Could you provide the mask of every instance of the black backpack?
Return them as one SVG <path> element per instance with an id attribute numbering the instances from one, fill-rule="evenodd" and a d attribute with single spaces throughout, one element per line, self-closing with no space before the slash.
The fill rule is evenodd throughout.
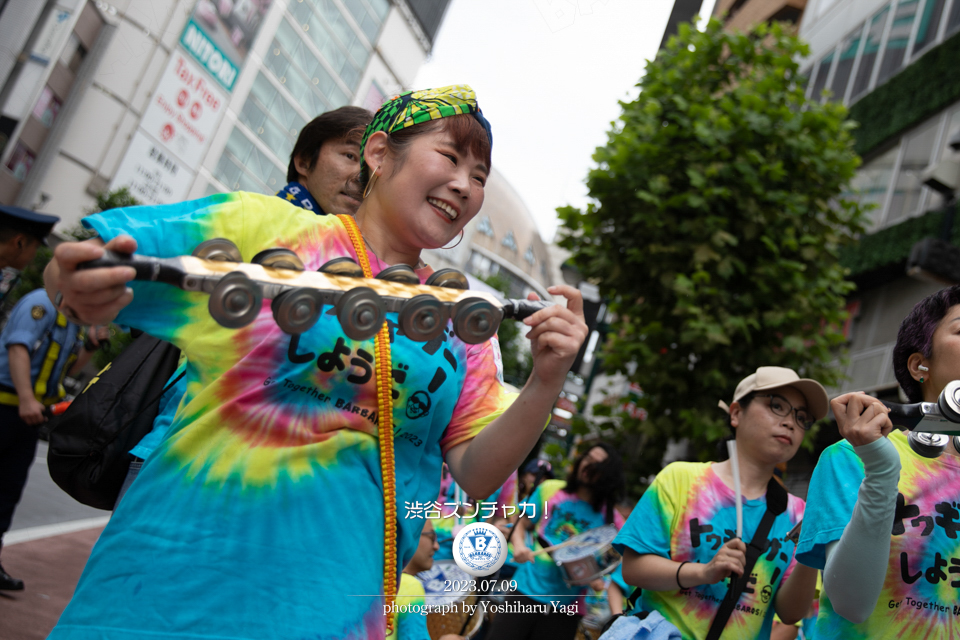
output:
<path id="1" fill-rule="evenodd" d="M 143 332 L 90 382 L 52 426 L 49 434 L 48 465 L 49 473 L 58 486 L 78 501 L 89 506 L 106 510 L 113 509 L 133 457 L 129 452 L 152 429 L 162 395 L 183 375 L 166 385 L 177 368 L 181 352 L 174 346 Z"/>

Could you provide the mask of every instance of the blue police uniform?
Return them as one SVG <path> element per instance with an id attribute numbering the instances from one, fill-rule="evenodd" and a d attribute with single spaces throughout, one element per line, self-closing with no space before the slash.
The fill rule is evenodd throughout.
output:
<path id="1" fill-rule="evenodd" d="M 0 338 L 0 537 L 9 529 L 15 507 L 20 499 L 30 467 L 36 454 L 38 427 L 27 425 L 19 416 L 19 401 L 10 372 L 9 350 L 12 345 L 23 345 L 29 351 L 31 365 L 30 378 L 35 397 L 47 406 L 61 400 L 65 394 L 62 383 L 64 377 L 78 357 L 82 343 L 77 325 L 70 322 L 56 310 L 43 289 L 38 289 L 24 296 L 14 308 Z"/>

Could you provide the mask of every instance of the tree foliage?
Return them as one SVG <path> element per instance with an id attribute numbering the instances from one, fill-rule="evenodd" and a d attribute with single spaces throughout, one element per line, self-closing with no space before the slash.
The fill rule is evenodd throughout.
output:
<path id="1" fill-rule="evenodd" d="M 749 34 L 725 33 L 717 20 L 711 20 L 703 33 L 685 24 L 646 69 L 637 100 L 621 103 L 622 114 L 609 133 L 607 145 L 597 149 L 587 182 L 592 202 L 583 210 L 571 207 L 559 209 L 565 236 L 560 245 L 572 251 L 578 268 L 601 288 L 617 317 L 602 355 L 607 371 L 627 371 L 628 363 L 637 363 L 631 379 L 642 386 L 649 418 L 642 422 L 620 414 L 625 438 L 640 442 L 638 460 L 631 461 L 639 477 L 657 473 L 668 439 L 688 438 L 699 458 L 707 460 L 727 433 L 726 416 L 717 407 L 718 399 L 730 400 L 737 382 L 761 365 L 787 366 L 829 385 L 838 382 L 838 370 L 830 365 L 843 341 L 844 298 L 853 289 L 838 261 L 840 248 L 863 231 L 864 210 L 839 196 L 859 164 L 844 106 L 806 102 L 797 62 L 809 49 L 779 25 L 761 25 Z"/>

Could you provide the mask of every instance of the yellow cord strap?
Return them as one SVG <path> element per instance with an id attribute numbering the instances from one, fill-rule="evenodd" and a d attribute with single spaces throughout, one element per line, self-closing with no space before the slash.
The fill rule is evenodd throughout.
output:
<path id="1" fill-rule="evenodd" d="M 392 366 L 388 328 L 385 321 L 375 340 L 377 383 L 377 396 L 379 417 L 378 428 L 381 470 L 384 492 L 384 534 L 385 538 L 383 583 L 386 607 L 384 611 L 391 611 L 396 598 L 397 589 L 396 502 L 396 485 L 393 434 Z M 361 235 L 352 216 L 341 214 L 337 216 L 344 225 L 357 255 L 366 278 L 373 278 L 372 272 Z M 393 632 L 394 622 L 394 615 L 387 615 L 387 633 Z"/>

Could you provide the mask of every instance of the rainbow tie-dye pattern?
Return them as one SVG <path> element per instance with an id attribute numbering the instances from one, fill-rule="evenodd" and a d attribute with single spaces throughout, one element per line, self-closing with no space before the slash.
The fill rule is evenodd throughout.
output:
<path id="1" fill-rule="evenodd" d="M 722 544 L 736 536 L 735 493 L 714 473 L 711 463 L 676 462 L 669 465 L 658 474 L 628 519 L 615 541 L 615 545 L 622 553 L 625 546 L 641 554 L 655 554 L 676 561 L 709 563 Z M 774 612 L 773 602 L 778 588 L 792 571 L 794 546 L 785 536 L 803 516 L 804 501 L 790 494 L 787 510 L 775 519 L 769 535 L 770 547 L 757 561 L 752 574 L 755 578 L 741 596 L 724 629 L 722 640 L 769 638 Z M 643 591 L 637 606 L 643 611 L 658 611 L 679 630 L 685 640 L 704 639 L 728 588 L 728 582 L 722 582 L 688 589 L 667 591 Z M 743 501 L 744 540 L 750 542 L 766 509 L 766 498 Z"/>
<path id="2" fill-rule="evenodd" d="M 851 640 L 921 638 L 927 640 L 960 640 L 960 469 L 960 460 L 950 454 L 929 460 L 913 453 L 903 432 L 895 431 L 888 437 L 899 453 L 901 466 L 896 514 L 892 525 L 889 563 L 883 587 L 874 612 L 862 624 L 853 624 L 835 612 L 825 592 L 821 590 L 820 611 L 817 622 L 817 638 Z M 822 570 L 825 562 L 825 548 L 831 541 L 839 540 L 852 515 L 864 473 L 863 464 L 849 443 L 842 441 L 827 448 L 821 456 L 815 469 L 808 492 L 808 508 L 798 548 L 798 560 Z"/>
<path id="3" fill-rule="evenodd" d="M 386 619 L 382 610 L 383 499 L 378 452 L 373 340 L 358 343 L 345 337 L 329 308 L 313 328 L 296 339 L 282 333 L 274 323 L 267 299 L 254 323 L 240 330 L 223 329 L 208 316 L 208 296 L 156 283 L 135 282 L 135 299 L 116 320 L 177 344 L 187 356 L 187 392 L 163 441 L 148 459 L 96 545 L 73 598 L 50 638 L 131 638 L 198 638 L 383 639 Z M 471 439 L 512 401 L 497 378 L 497 341 L 469 347 L 448 332 L 430 343 L 415 343 L 403 337 L 391 312 L 397 500 L 400 513 L 404 502 L 437 495 L 443 452 Z M 111 210 L 85 219 L 106 240 L 124 232 L 136 238 L 141 254 L 165 257 L 188 254 L 203 240 L 221 236 L 235 241 L 246 261 L 265 248 L 290 247 L 312 271 L 336 256 L 356 257 L 341 222 L 333 216 L 318 216 L 272 196 L 236 192 L 173 205 Z M 417 548 L 423 521 L 398 518 L 399 567 L 405 566 Z M 421 281 L 431 272 L 419 270 Z"/>
<path id="4" fill-rule="evenodd" d="M 558 544 L 573 536 L 606 525 L 604 511 L 594 511 L 592 506 L 575 495 L 564 491 L 567 483 L 563 480 L 546 480 L 537 487 L 525 503 L 535 505 L 536 515 L 529 519 L 535 523 L 533 552 L 543 548 L 539 541 L 540 537 L 550 546 Z M 545 603 L 556 601 L 565 605 L 577 602 L 579 615 L 586 615 L 585 598 L 588 587 L 570 586 L 564 582 L 561 571 L 548 553 L 535 556 L 533 562 L 520 564 L 514 577 L 517 582 L 519 592 L 534 600 Z M 619 512 L 615 511 L 613 524 L 620 528 L 624 521 Z"/>

